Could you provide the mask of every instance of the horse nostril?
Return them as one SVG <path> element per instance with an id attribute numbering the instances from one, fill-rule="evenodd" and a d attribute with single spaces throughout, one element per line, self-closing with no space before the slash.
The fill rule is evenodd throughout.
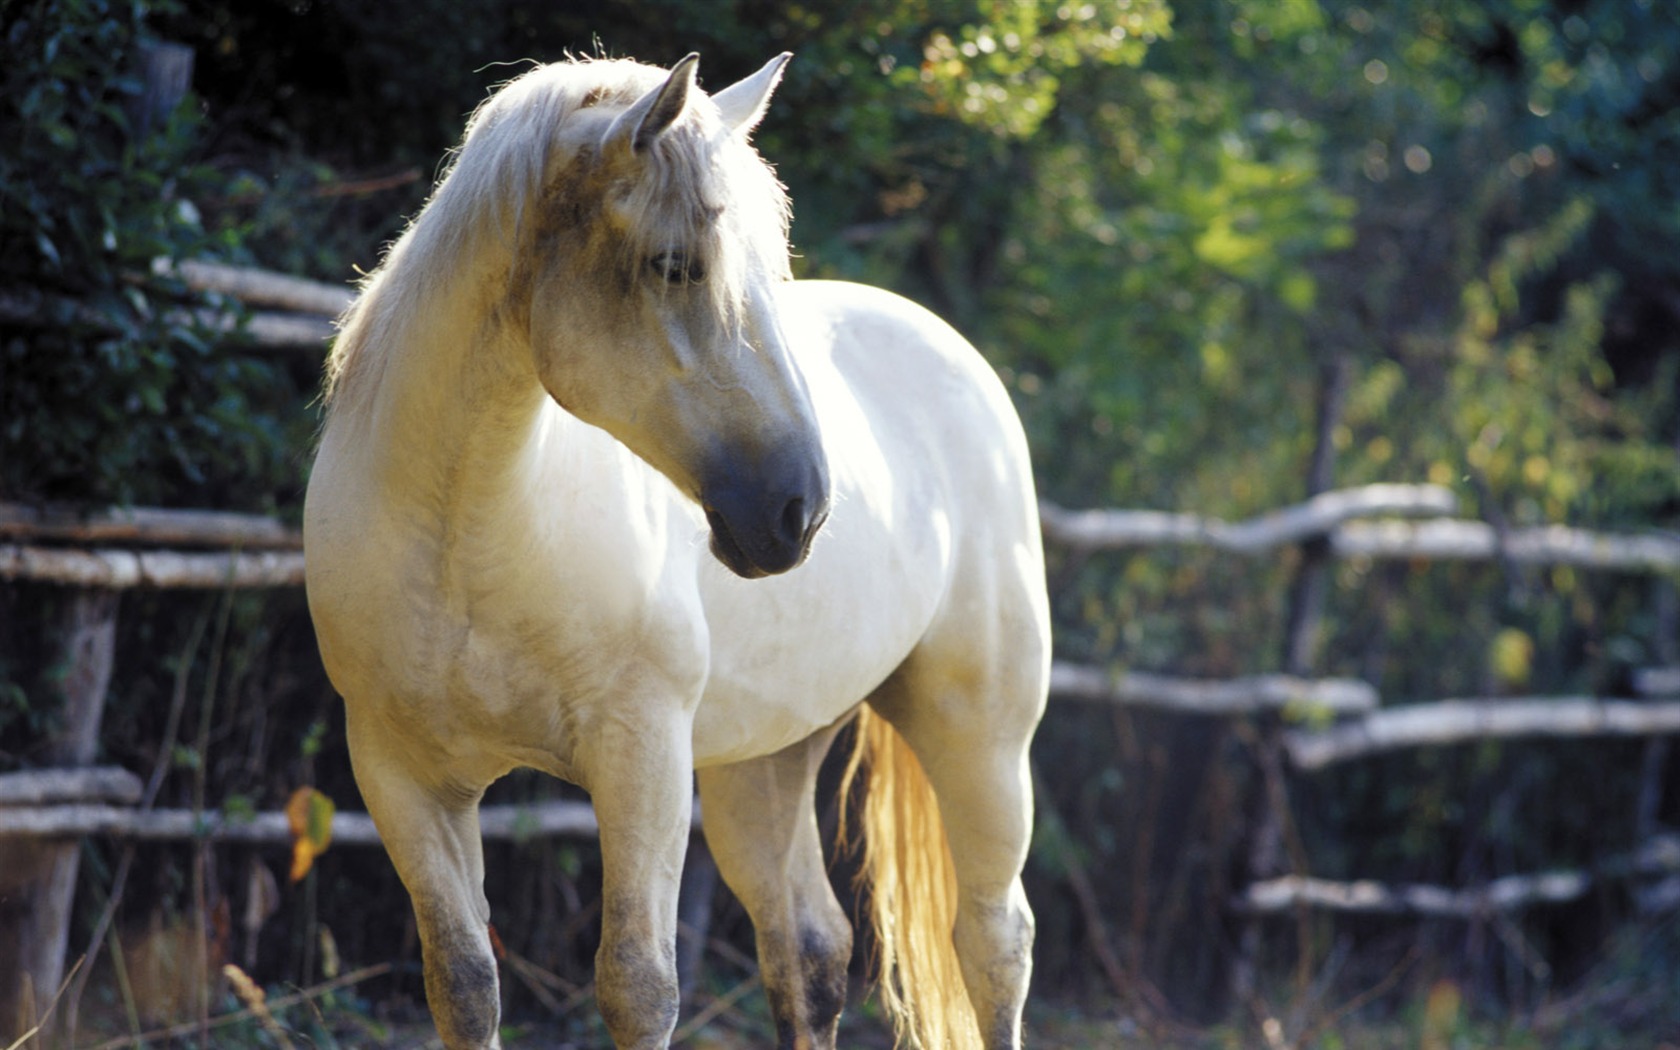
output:
<path id="1" fill-rule="evenodd" d="M 783 542 L 792 545 L 801 545 L 806 537 L 808 520 L 805 510 L 805 501 L 801 496 L 792 499 L 784 506 L 780 520 L 779 537 Z"/>

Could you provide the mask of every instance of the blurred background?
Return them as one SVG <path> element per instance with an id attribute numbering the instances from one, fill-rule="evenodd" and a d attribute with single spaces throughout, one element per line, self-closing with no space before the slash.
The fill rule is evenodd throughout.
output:
<path id="1" fill-rule="evenodd" d="M 993 362 L 1026 422 L 1046 510 L 1059 687 L 1034 749 L 1042 805 L 1027 884 L 1039 919 L 1032 1040 L 1038 1046 L 1680 1046 L 1679 757 L 1671 757 L 1680 621 L 1680 14 L 1667 0 L 724 0 L 720 1 L 4 0 L 0 29 L 0 496 L 14 524 L 54 508 L 144 507 L 245 512 L 295 527 L 312 448 L 323 343 L 279 349 L 253 336 L 256 307 L 155 260 L 209 261 L 349 287 L 418 210 L 475 104 L 530 63 L 597 54 L 665 64 L 699 50 L 703 87 L 731 84 L 783 49 L 797 56 L 755 141 L 791 191 L 796 273 L 892 287 L 948 318 Z M 60 752 L 77 663 L 66 632 L 88 610 L 87 580 L 31 576 L 24 549 L 77 550 L 74 536 L 29 540 L 18 524 L 0 549 L 0 774 L 97 763 L 151 778 L 145 806 L 232 817 L 278 812 L 305 786 L 342 814 L 362 809 L 345 758 L 341 707 L 319 667 L 300 587 L 142 587 L 109 599 L 109 679 L 93 751 L 71 763 Z M 183 1037 L 223 1045 L 403 1045 L 424 1017 L 410 906 L 381 850 L 331 847 L 291 883 L 288 844 L 189 833 L 173 838 L 97 833 L 79 841 L 67 961 L 100 948 L 78 985 L 79 1046 L 242 1006 L 218 971 L 232 961 L 276 999 L 373 966 L 378 971 L 260 1019 Z M 605 1045 L 588 996 L 599 878 L 590 841 L 515 832 L 489 850 L 510 1045 Z M 745 917 L 696 859 L 688 918 L 700 930 L 687 1045 L 752 1046 L 768 1029 Z M 1440 732 L 1314 764 L 1310 749 L 1351 718 L 1353 738 L 1382 741 L 1391 707 L 1451 721 L 1443 702 L 1600 716 L 1579 733 L 1541 712 L 1515 732 Z M 1347 491 L 1463 529 L 1432 546 L 1420 526 L 1343 532 L 1344 517 L 1246 546 L 1226 523 L 1268 534 L 1289 506 L 1324 511 Z M 583 797 L 553 782 L 519 774 L 486 801 L 510 806 Z M 159 64 L 191 62 L 184 100 L 151 106 Z M 853 1046 L 883 1045 L 861 1001 Z M 1173 513 L 1072 518 L 1057 508 Z M 1227 687 L 1225 707 L 1174 701 Z"/>

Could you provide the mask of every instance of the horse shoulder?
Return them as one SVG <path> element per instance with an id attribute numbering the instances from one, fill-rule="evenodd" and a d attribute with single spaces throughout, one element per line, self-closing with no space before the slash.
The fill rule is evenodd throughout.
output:
<path id="1" fill-rule="evenodd" d="M 310 605 L 330 677 L 350 706 L 424 740 L 422 750 L 469 751 L 558 771 L 548 756 L 569 753 L 592 712 L 623 703 L 632 682 L 648 702 L 680 707 L 696 702 L 705 676 L 707 642 L 692 567 L 704 553 L 699 522 L 665 481 L 606 438 L 585 430 L 524 457 L 525 473 L 494 501 L 465 500 L 460 518 L 430 501 L 386 498 L 357 471 L 353 451 L 340 460 L 327 455 L 313 480 L 305 522 Z"/>

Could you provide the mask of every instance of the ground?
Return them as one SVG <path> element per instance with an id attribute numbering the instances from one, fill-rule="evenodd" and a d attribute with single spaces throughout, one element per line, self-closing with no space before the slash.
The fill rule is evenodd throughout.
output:
<path id="1" fill-rule="evenodd" d="M 1043 988 L 1028 1008 L 1027 1046 L 1036 1050 L 1493 1050 L 1680 1050 L 1680 913 L 1672 913 L 1616 939 L 1597 967 L 1573 987 L 1555 990 L 1536 1005 L 1499 1011 L 1469 1005 L 1461 989 L 1448 980 L 1379 1000 L 1308 1010 L 1278 1010 L 1290 1023 L 1243 1017 L 1212 1028 L 1165 1021 L 1143 1021 L 1116 1006 L 1057 1004 Z M 83 1005 L 76 1050 L 180 1046 L 337 1050 L 431 1050 L 441 1047 L 423 1010 L 408 996 L 377 1002 L 361 997 L 375 982 L 357 981 L 391 972 L 387 963 L 339 977 L 338 987 L 266 988 L 267 1025 L 224 988 L 213 1008 L 211 1027 L 202 1043 L 193 1024 L 165 1033 L 126 1017 L 113 988 L 95 983 Z M 707 980 L 684 1012 L 673 1050 L 763 1050 L 773 1027 L 750 959 L 741 956 Z M 588 988 L 555 988 L 546 1009 L 511 1019 L 502 1031 L 505 1050 L 611 1050 Z M 840 1045 L 848 1050 L 892 1050 L 891 1030 L 859 986 L 843 1018 Z M 510 972 L 507 979 L 528 986 L 527 977 Z"/>

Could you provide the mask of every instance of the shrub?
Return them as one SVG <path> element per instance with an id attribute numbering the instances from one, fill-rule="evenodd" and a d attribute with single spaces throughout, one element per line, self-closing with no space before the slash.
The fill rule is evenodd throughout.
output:
<path id="1" fill-rule="evenodd" d="M 202 309 L 226 316 L 232 307 L 153 275 L 153 260 L 216 255 L 237 259 L 242 253 L 239 232 L 207 233 L 193 197 L 212 192 L 212 172 L 194 160 L 200 120 L 189 101 L 147 133 L 138 117 L 143 85 L 133 71 L 150 39 L 144 19 L 171 6 L 132 0 L 39 0 L 7 7 L 0 19 L 8 57 L 0 75 L 0 253 L 0 480 L 0 498 L 270 507 L 279 492 L 296 490 L 293 442 L 307 422 L 298 402 L 299 386 L 281 364 L 228 350 L 226 335 L 207 329 Z"/>

